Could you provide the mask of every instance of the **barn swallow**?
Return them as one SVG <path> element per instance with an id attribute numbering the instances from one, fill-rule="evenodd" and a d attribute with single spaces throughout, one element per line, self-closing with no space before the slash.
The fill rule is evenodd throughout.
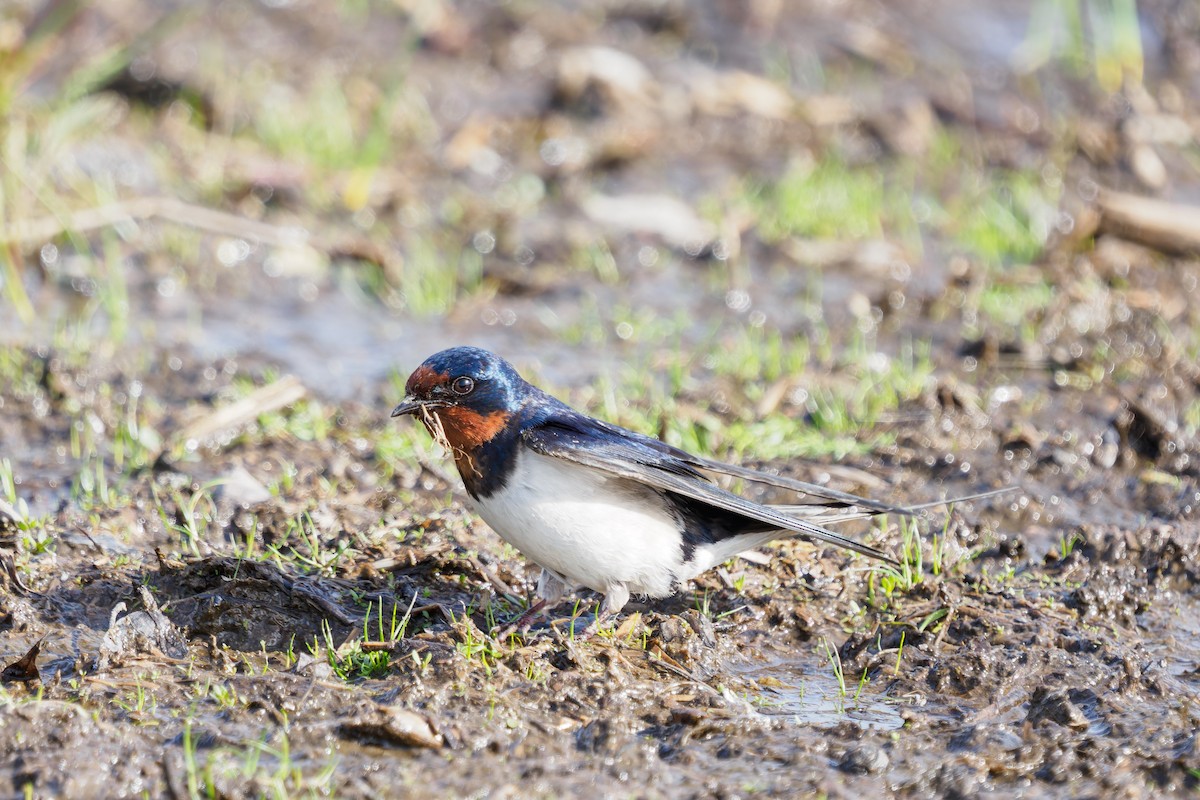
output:
<path id="1" fill-rule="evenodd" d="M 820 525 L 885 513 L 911 513 L 914 508 L 893 506 L 805 482 L 695 456 L 663 442 L 583 414 L 524 380 L 506 360 L 478 347 L 456 347 L 431 355 L 406 381 L 406 395 L 390 416 L 418 415 L 432 436 L 453 455 L 457 469 L 480 517 L 506 541 L 542 568 L 537 587 L 538 599 L 514 625 L 525 623 L 547 606 L 557 603 L 569 588 L 586 587 L 604 596 L 596 622 L 620 611 L 632 594 L 660 598 L 675 593 L 685 582 L 740 553 L 780 538 L 794 536 L 837 546 L 890 564 L 896 562 L 883 551 L 831 531 Z M 710 476 L 716 474 L 762 483 L 806 495 L 808 504 L 772 507 L 754 502 L 719 487 Z"/>

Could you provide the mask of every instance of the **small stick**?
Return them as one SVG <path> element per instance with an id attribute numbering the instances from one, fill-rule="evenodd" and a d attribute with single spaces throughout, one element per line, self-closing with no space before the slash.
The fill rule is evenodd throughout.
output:
<path id="1" fill-rule="evenodd" d="M 278 247 L 298 247 L 312 244 L 312 236 L 304 228 L 277 226 L 167 197 L 140 197 L 54 216 L 11 222 L 6 231 L 0 232 L 0 243 L 27 245 L 36 244 L 70 232 L 85 232 L 117 225 L 124 222 L 157 218 L 216 234 L 245 237 Z"/>
<path id="2" fill-rule="evenodd" d="M 281 408 L 296 402 L 306 396 L 308 390 L 295 376 L 286 376 L 274 382 L 256 390 L 244 398 L 228 406 L 216 410 L 204 417 L 183 427 L 173 438 L 173 444 L 185 443 L 191 440 L 205 441 L 225 431 L 236 428 L 253 420 L 261 414 Z"/>
<path id="3" fill-rule="evenodd" d="M 1101 212 L 1100 229 L 1168 253 L 1190 254 L 1200 252 L 1200 207 L 1104 190 L 1098 197 L 1098 206 Z"/>

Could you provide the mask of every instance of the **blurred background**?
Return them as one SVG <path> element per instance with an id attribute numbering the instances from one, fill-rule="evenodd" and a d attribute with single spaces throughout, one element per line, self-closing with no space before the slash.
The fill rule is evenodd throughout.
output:
<path id="1" fill-rule="evenodd" d="M 632 355 L 666 343 L 700 349 L 713 336 L 764 334 L 874 342 L 906 328 L 916 341 L 1009 332 L 1048 301 L 1055 282 L 1032 270 L 1013 288 L 1012 273 L 1041 258 L 1052 236 L 1073 233 L 1072 197 L 1094 200 L 1098 182 L 1196 199 L 1194 4 L 1060 1 L 982 3 L 754 2 L 455 3 L 418 0 L 387 2 L 17 2 L 1 16 L 5 336 L 12 342 L 87 333 L 100 347 L 185 346 L 210 355 L 259 352 L 343 397 L 447 341 L 472 340 L 546 365 L 564 382 L 596 368 L 577 353 Z M 912 324 L 954 316 L 964 321 L 942 334 Z"/>
<path id="2" fill-rule="evenodd" d="M 1193 367 L 1198 348 L 1195 202 L 1200 199 L 1197 98 L 1200 93 L 1200 15 L 1194 2 L 1072 1 L 928 3 L 626 0 L 596 3 L 280 0 L 180 3 L 128 0 L 16 0 L 0 10 L 0 334 L 16 384 L 25 360 L 118 365 L 126 374 L 167 374 L 197 364 L 188 387 L 155 389 L 165 403 L 218 391 L 218 374 L 293 374 L 320 400 L 363 402 L 383 413 L 400 393 L 396 382 L 433 350 L 465 342 L 492 348 L 572 401 L 621 422 L 721 456 L 874 458 L 905 439 L 958 478 L 972 467 L 953 451 L 980 449 L 981 441 L 930 438 L 931 413 L 949 408 L 985 417 L 987 453 L 1022 453 L 1035 464 L 1048 437 L 1069 428 L 1049 394 L 1072 388 L 1099 420 L 1073 435 L 1099 449 L 1130 438 L 1113 424 L 1127 395 L 1158 403 L 1159 428 L 1194 435 L 1200 418 Z M 37 434 L 11 430 L 11 458 L 36 460 Z M 1087 390 L 1115 375 L 1132 386 L 1098 402 Z"/>
<path id="3" fill-rule="evenodd" d="M 1196 0 L 507 0 L 3 0 L 0 4 L 0 589 L 0 682 L 44 672 L 46 700 L 16 705 L 0 686 L 6 730 L 0 753 L 16 794 L 218 796 L 393 796 L 409 785 L 444 796 L 540 796 L 741 796 L 865 796 L 883 787 L 924 797 L 1076 790 L 1102 797 L 1193 791 L 1200 777 L 1193 712 L 1200 655 L 1196 522 L 1200 500 L 1200 9 Z M 886 520 L 851 528 L 904 561 L 876 568 L 793 541 L 706 573 L 674 599 L 633 609 L 607 637 L 569 647 L 548 631 L 499 643 L 486 633 L 522 610 L 536 571 L 463 509 L 460 483 L 419 425 L 387 419 L 411 370 L 434 350 L 481 344 L 575 406 L 694 451 L 908 504 L 1014 484 L 1019 490 L 908 525 Z M 108 671 L 120 603 L 150 614 L 149 585 L 171 620 L 155 620 L 187 662 L 144 657 Z M 407 755 L 381 758 L 380 736 Z"/>

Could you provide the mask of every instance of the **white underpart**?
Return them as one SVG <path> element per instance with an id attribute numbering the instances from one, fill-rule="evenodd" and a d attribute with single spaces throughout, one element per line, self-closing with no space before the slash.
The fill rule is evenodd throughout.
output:
<path id="1" fill-rule="evenodd" d="M 560 459 L 521 449 L 504 489 L 476 502 L 479 515 L 505 540 L 530 559 L 569 585 L 583 586 L 606 595 L 605 611 L 618 611 L 632 593 L 656 597 L 670 595 L 678 577 L 691 577 L 695 572 L 682 564 L 682 540 L 679 525 L 653 490 L 615 477 L 606 479 L 603 473 Z M 552 589 L 548 578 L 539 583 Z"/>
<path id="2" fill-rule="evenodd" d="M 681 579 L 690 579 L 746 551 L 778 539 L 787 537 L 789 533 L 776 530 L 762 533 L 748 534 L 731 537 L 719 541 L 698 546 L 691 562 L 679 577 Z"/>

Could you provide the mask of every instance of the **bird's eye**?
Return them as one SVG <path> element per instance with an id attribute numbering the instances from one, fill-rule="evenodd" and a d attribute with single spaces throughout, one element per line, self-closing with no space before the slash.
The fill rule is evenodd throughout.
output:
<path id="1" fill-rule="evenodd" d="M 474 389 L 475 383 L 470 377 L 462 376 L 455 379 L 451 387 L 454 392 L 459 395 L 467 395 Z"/>

